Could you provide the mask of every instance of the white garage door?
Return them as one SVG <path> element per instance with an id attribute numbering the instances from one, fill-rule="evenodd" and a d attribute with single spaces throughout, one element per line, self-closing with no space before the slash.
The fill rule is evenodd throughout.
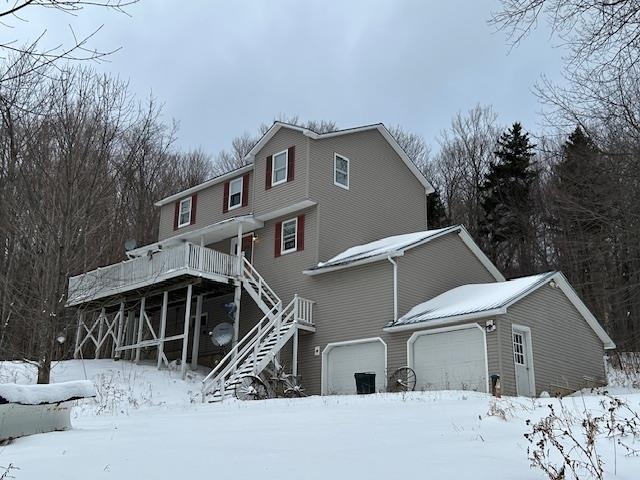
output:
<path id="1" fill-rule="evenodd" d="M 376 390 L 381 391 L 385 390 L 386 376 L 385 368 L 386 358 L 386 346 L 379 338 L 355 343 L 343 343 L 328 346 L 324 352 L 325 376 L 325 385 L 324 394 L 356 394 L 354 374 L 358 372 L 376 372 Z"/>
<path id="2" fill-rule="evenodd" d="M 487 372 L 484 333 L 475 325 L 454 330 L 435 332 L 437 333 L 423 332 L 416 333 L 408 342 L 410 364 L 416 372 L 416 390 L 469 390 L 487 392 Z"/>

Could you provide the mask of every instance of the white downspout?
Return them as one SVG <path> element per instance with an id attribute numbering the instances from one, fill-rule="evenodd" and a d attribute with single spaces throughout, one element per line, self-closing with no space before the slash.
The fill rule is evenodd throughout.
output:
<path id="1" fill-rule="evenodd" d="M 389 262 L 393 265 L 393 295 L 394 299 L 393 314 L 393 321 L 395 322 L 398 318 L 398 293 L 397 274 L 397 270 L 398 266 L 396 261 L 391 258 L 393 257 L 389 256 L 387 258 Z"/>

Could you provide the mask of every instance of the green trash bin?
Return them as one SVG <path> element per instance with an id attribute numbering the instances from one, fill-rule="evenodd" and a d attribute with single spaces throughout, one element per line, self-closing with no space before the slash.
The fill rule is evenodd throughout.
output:
<path id="1" fill-rule="evenodd" d="M 375 383 L 375 379 L 376 375 L 375 372 L 360 372 L 354 374 L 355 381 L 357 394 L 372 394 L 376 392 Z"/>

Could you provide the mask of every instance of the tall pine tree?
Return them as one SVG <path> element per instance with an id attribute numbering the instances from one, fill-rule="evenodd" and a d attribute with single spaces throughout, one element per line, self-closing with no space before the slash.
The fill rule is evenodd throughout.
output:
<path id="1" fill-rule="evenodd" d="M 447 217 L 445 208 L 438 189 L 436 188 L 434 192 L 429 195 L 427 199 L 427 225 L 429 229 L 437 229 L 447 226 L 451 223 Z"/>
<path id="2" fill-rule="evenodd" d="M 533 273 L 534 263 L 535 230 L 532 220 L 533 210 L 531 198 L 532 185 L 537 175 L 532 166 L 535 145 L 531 143 L 527 132 L 524 131 L 520 122 L 515 122 L 512 127 L 501 135 L 497 142 L 497 149 L 494 153 L 495 159 L 490 165 L 481 189 L 483 218 L 480 223 L 479 232 L 487 252 L 499 269 L 509 278 Z"/>

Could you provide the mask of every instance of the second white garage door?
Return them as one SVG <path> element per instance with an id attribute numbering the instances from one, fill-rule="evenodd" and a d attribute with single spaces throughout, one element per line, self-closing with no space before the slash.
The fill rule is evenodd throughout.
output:
<path id="1" fill-rule="evenodd" d="M 324 384 L 323 394 L 356 394 L 354 374 L 358 372 L 376 372 L 376 390 L 381 391 L 385 390 L 386 376 L 386 345 L 379 339 L 329 344 L 323 353 Z"/>
<path id="2" fill-rule="evenodd" d="M 464 326 L 453 330 L 425 332 L 418 332 L 411 337 L 408 343 L 409 355 L 409 363 L 416 372 L 416 390 L 469 390 L 487 392 L 487 373 L 485 339 L 484 333 L 476 324 L 469 326 Z"/>

